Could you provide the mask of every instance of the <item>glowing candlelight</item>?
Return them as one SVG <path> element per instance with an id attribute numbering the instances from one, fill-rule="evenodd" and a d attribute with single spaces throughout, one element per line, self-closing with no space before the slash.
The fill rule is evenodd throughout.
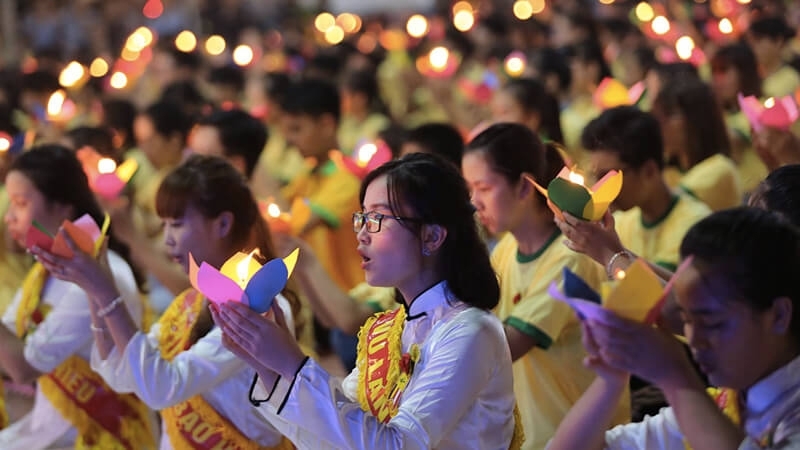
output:
<path id="1" fill-rule="evenodd" d="M 0 152 L 4 152 L 8 151 L 11 147 L 13 139 L 8 135 L 5 133 L 0 132 Z"/>
<path id="2" fill-rule="evenodd" d="M 721 19 L 718 25 L 719 31 L 724 34 L 730 34 L 734 31 L 732 22 L 727 18 L 722 18 L 724 19 Z"/>
<path id="3" fill-rule="evenodd" d="M 419 14 L 411 15 L 406 24 L 406 30 L 411 37 L 418 38 L 422 38 L 428 33 L 429 29 L 429 25 L 427 19 L 423 16 Z"/>
<path id="4" fill-rule="evenodd" d="M 764 102 L 764 106 L 767 108 L 771 108 L 775 106 L 775 101 L 774 97 L 768 97 Z"/>
<path id="5" fill-rule="evenodd" d="M 374 143 L 370 142 L 363 145 L 358 149 L 357 156 L 357 164 L 363 168 L 367 166 L 370 161 L 377 152 L 378 148 Z"/>
<path id="6" fill-rule="evenodd" d="M 279 218 L 281 215 L 281 211 L 278 205 L 274 203 L 270 203 L 267 208 L 267 213 L 270 217 L 275 218 Z"/>
<path id="7" fill-rule="evenodd" d="M 510 76 L 514 77 L 518 77 L 523 74 L 526 67 L 526 61 L 525 57 L 523 53 L 519 51 L 512 51 L 507 57 L 505 61 L 505 70 Z"/>
<path id="8" fill-rule="evenodd" d="M 101 174 L 108 174 L 112 173 L 116 170 L 117 166 L 116 162 L 110 158 L 103 158 L 98 161 L 97 167 L 97 171 Z"/>
<path id="9" fill-rule="evenodd" d="M 585 181 L 585 178 L 581 175 L 580 174 L 570 170 L 568 177 L 569 181 L 575 184 L 577 184 L 583 186 Z"/>
<path id="10" fill-rule="evenodd" d="M 250 268 L 250 264 L 253 256 L 259 249 L 254 249 L 243 258 L 236 265 L 236 273 L 239 280 L 238 283 L 240 288 L 244 289 L 252 275 Z"/>
<path id="11" fill-rule="evenodd" d="M 437 71 L 443 71 L 447 66 L 450 55 L 449 49 L 439 46 L 431 50 L 429 57 L 430 64 L 433 69 Z"/>
<path id="12" fill-rule="evenodd" d="M 662 16 L 656 16 L 651 23 L 651 27 L 654 33 L 659 35 L 663 35 L 669 32 L 671 28 L 670 22 L 666 17 Z"/>
<path id="13" fill-rule="evenodd" d="M 243 44 L 238 46 L 234 49 L 232 57 L 235 63 L 240 66 L 247 66 L 253 61 L 254 57 L 254 53 L 252 48 L 247 45 Z"/>
<path id="14" fill-rule="evenodd" d="M 52 118 L 58 117 L 62 111 L 63 106 L 66 99 L 66 93 L 62 90 L 58 90 L 49 97 L 47 108 L 47 114 Z"/>

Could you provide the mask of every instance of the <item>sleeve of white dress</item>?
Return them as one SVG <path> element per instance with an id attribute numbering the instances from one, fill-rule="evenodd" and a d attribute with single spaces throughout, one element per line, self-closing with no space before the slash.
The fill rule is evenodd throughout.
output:
<path id="1" fill-rule="evenodd" d="M 43 321 L 25 338 L 24 357 L 29 364 L 42 373 L 50 373 L 69 357 L 87 346 L 92 337 L 89 330 L 90 316 L 87 296 L 78 286 L 70 283 L 59 282 L 51 288 L 59 288 L 60 292 L 47 295 L 58 295 L 58 299 L 53 302 L 54 306 Z M 17 309 L 13 308 L 14 315 Z"/>
<path id="2" fill-rule="evenodd" d="M 637 450 L 641 449 L 654 450 L 686 450 L 684 440 L 672 408 L 663 408 L 656 416 L 648 416 L 641 422 L 619 425 L 606 432 L 605 438 L 606 442 L 606 448 L 610 450 Z"/>
<path id="3" fill-rule="evenodd" d="M 263 380 L 264 386 L 273 386 L 271 398 L 259 410 L 269 419 L 276 414 L 279 420 L 271 420 L 277 429 L 294 442 L 308 442 L 310 436 L 315 436 L 320 448 L 327 447 L 355 449 L 432 449 L 453 429 L 475 402 L 475 395 L 483 389 L 495 372 L 500 362 L 499 356 L 507 353 L 505 338 L 499 335 L 488 319 L 457 323 L 444 332 L 438 340 L 423 350 L 422 358 L 428 358 L 427 363 L 422 363 L 403 395 L 398 413 L 386 424 L 381 423 L 372 415 L 364 411 L 344 394 L 341 381 L 331 376 L 313 360 L 309 359 L 301 366 L 294 379 L 289 382 L 288 395 L 282 396 L 281 383 L 273 380 Z"/>
<path id="4" fill-rule="evenodd" d="M 96 346 L 92 350 L 92 368 L 101 375 L 111 388 L 118 392 L 133 392 L 152 409 L 159 410 L 186 400 L 209 389 L 242 369 L 245 365 L 236 356 L 224 348 L 221 341 L 221 331 L 216 327 L 203 337 L 189 349 L 179 354 L 170 361 L 162 358 L 158 345 L 159 326 L 154 325 L 148 334 L 137 332 L 122 352 L 115 347 L 105 360 L 101 359 Z"/>
<path id="5" fill-rule="evenodd" d="M 115 347 L 105 360 L 101 359 L 96 346 L 92 350 L 92 368 L 101 375 L 111 388 L 118 392 L 133 392 L 151 408 L 157 410 L 174 405 L 204 392 L 242 370 L 247 365 L 222 345 L 222 331 L 216 326 L 190 348 L 182 352 L 170 361 L 163 358 L 158 347 L 159 325 L 154 324 L 147 335 L 141 332 L 135 333 L 122 353 Z"/>

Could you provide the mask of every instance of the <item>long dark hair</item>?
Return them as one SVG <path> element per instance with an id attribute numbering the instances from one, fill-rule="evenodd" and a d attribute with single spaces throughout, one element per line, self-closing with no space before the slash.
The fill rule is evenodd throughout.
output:
<path id="1" fill-rule="evenodd" d="M 562 130 L 560 122 L 560 109 L 558 100 L 547 92 L 544 85 L 537 80 L 530 78 L 519 78 L 511 81 L 503 87 L 504 91 L 508 92 L 525 112 L 538 114 L 539 118 L 539 134 L 547 137 L 547 139 L 560 143 L 564 142 Z"/>
<path id="2" fill-rule="evenodd" d="M 233 222 L 230 233 L 230 248 L 238 250 L 257 248 L 261 256 L 255 255 L 263 263 L 276 257 L 270 233 L 244 176 L 223 158 L 215 156 L 192 155 L 178 167 L 172 170 L 161 183 L 156 196 L 156 212 L 162 218 L 173 218 L 183 216 L 187 208 L 191 207 L 200 213 L 204 218 L 215 218 L 224 212 L 230 212 L 233 216 Z M 287 287 L 282 292 L 292 306 L 296 327 L 299 327 L 298 313 L 300 304 L 292 289 Z"/>
<path id="3" fill-rule="evenodd" d="M 704 282 L 722 298 L 744 303 L 755 311 L 764 311 L 771 307 L 775 299 L 787 296 L 793 303 L 791 333 L 800 344 L 800 280 L 796 272 L 800 264 L 800 234 L 797 228 L 782 215 L 759 208 L 740 207 L 714 213 L 696 224 L 686 233 L 679 251 L 683 259 L 693 254 L 693 265 L 702 275 Z"/>
<path id="4" fill-rule="evenodd" d="M 653 110 L 666 117 L 678 113 L 684 118 L 685 132 L 688 138 L 688 146 L 686 150 L 689 163 L 689 168 L 718 153 L 729 157 L 731 153 L 731 146 L 721 108 L 709 86 L 702 81 L 689 78 L 670 82 L 663 87 L 654 101 Z"/>
<path id="5" fill-rule="evenodd" d="M 377 177 L 386 176 L 389 195 L 389 206 L 393 214 L 400 215 L 402 211 L 409 210 L 420 222 L 399 222 L 418 235 L 422 224 L 437 224 L 447 229 L 447 235 L 439 253 L 438 268 L 454 297 L 468 305 L 487 310 L 495 307 L 499 300 L 500 291 L 496 275 L 491 266 L 487 248 L 480 238 L 475 220 L 467 186 L 457 169 L 450 163 L 438 156 L 424 153 L 414 153 L 385 164 L 368 174 L 361 185 L 360 198 L 362 205 L 368 187 Z"/>
<path id="6" fill-rule="evenodd" d="M 72 206 L 74 215 L 68 219 L 75 220 L 85 214 L 89 214 L 98 225 L 103 223 L 105 214 L 102 210 L 89 186 L 88 179 L 74 152 L 64 146 L 52 144 L 48 144 L 35 147 L 21 154 L 12 164 L 9 171 L 17 171 L 23 174 L 36 188 L 48 202 L 53 203 Z M 113 233 L 109 232 L 108 237 L 108 248 L 120 255 L 130 265 L 140 291 L 143 291 L 145 277 L 142 272 L 132 261 L 130 257 L 130 249 L 123 243 L 114 237 Z"/>

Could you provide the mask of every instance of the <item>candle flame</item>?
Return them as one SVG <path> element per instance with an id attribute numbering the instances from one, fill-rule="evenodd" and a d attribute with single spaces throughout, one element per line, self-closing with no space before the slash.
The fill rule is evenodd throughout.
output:
<path id="1" fill-rule="evenodd" d="M 12 141 L 8 136 L 4 135 L 0 135 L 0 152 L 5 152 L 9 150 L 12 144 Z"/>
<path id="2" fill-rule="evenodd" d="M 575 172 L 571 171 L 570 172 L 568 176 L 569 180 L 570 181 L 575 184 L 582 185 L 584 185 L 585 180 L 583 176 Z"/>
<path id="3" fill-rule="evenodd" d="M 769 97 L 771 98 L 767 98 L 764 102 L 764 106 L 767 108 L 771 108 L 775 106 L 775 101 L 774 97 Z"/>
<path id="4" fill-rule="evenodd" d="M 621 280 L 625 278 L 626 276 L 626 272 L 623 270 L 621 269 L 616 272 L 615 277 L 617 280 Z"/>
<path id="5" fill-rule="evenodd" d="M 373 143 L 366 143 L 359 148 L 357 155 L 357 162 L 360 167 L 365 167 L 377 152 L 377 146 Z"/>
<path id="6" fill-rule="evenodd" d="M 98 161 L 97 168 L 98 172 L 102 174 L 107 174 L 112 173 L 116 170 L 117 166 L 116 162 L 110 158 L 103 158 Z"/>
<path id="7" fill-rule="evenodd" d="M 279 218 L 281 214 L 281 211 L 278 205 L 274 203 L 270 203 L 267 208 L 267 212 L 270 217 L 275 218 Z"/>
<path id="8" fill-rule="evenodd" d="M 61 113 L 64 103 L 66 99 L 66 93 L 62 90 L 57 90 L 50 96 L 48 101 L 47 108 L 47 112 L 49 116 L 57 116 Z"/>
<path id="9" fill-rule="evenodd" d="M 250 275 L 249 270 L 250 263 L 254 254 L 258 252 L 257 248 L 253 250 L 236 265 L 236 272 L 239 279 L 239 283 L 242 288 L 244 288 L 249 280 Z"/>

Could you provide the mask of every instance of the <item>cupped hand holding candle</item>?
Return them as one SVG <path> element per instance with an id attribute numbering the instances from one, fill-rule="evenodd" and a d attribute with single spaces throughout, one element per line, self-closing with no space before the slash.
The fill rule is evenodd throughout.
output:
<path id="1" fill-rule="evenodd" d="M 206 297 L 213 303 L 220 304 L 230 301 L 237 301 L 246 305 L 258 313 L 264 313 L 271 307 L 274 297 L 279 294 L 286 284 L 295 267 L 297 261 L 299 250 L 296 249 L 286 257 L 282 259 L 273 259 L 262 266 L 253 256 L 255 250 L 249 254 L 238 252 L 225 262 L 219 270 L 204 261 L 199 267 L 191 254 L 189 258 L 189 276 L 192 286 Z"/>
<path id="2" fill-rule="evenodd" d="M 96 255 L 104 239 L 110 224 L 110 218 L 106 213 L 102 227 L 98 226 L 89 214 L 85 214 L 73 222 L 65 221 L 61 224 L 64 230 L 75 243 L 80 250 L 91 255 Z M 25 241 L 26 248 L 30 249 L 35 246 L 46 250 L 56 255 L 69 259 L 73 258 L 74 254 L 69 247 L 61 234 L 54 235 L 34 220 L 32 226 L 28 229 Z"/>
<path id="3" fill-rule="evenodd" d="M 584 184 L 584 177 L 564 166 L 555 179 L 551 181 L 546 189 L 539 184 L 531 177 L 526 175 L 527 179 L 548 199 L 548 204 L 556 216 L 563 219 L 563 210 L 578 218 L 594 222 L 599 221 L 619 194 L 622 186 L 622 171 L 611 171 L 589 189 Z"/>
<path id="4" fill-rule="evenodd" d="M 618 271 L 614 279 L 603 284 L 601 294 L 595 291 L 577 275 L 565 267 L 563 291 L 559 289 L 556 282 L 551 283 L 548 291 L 553 298 L 563 301 L 573 308 L 581 319 L 601 318 L 610 311 L 621 317 L 650 324 L 655 323 L 677 277 L 691 262 L 691 258 L 687 258 L 678 268 L 666 285 L 662 285 L 661 279 L 652 271 L 644 260 L 638 259 L 624 271 Z"/>
<path id="5" fill-rule="evenodd" d="M 745 114 L 754 131 L 759 132 L 763 131 L 764 127 L 769 127 L 778 129 L 788 131 L 793 123 L 800 117 L 797 104 L 791 96 L 787 96 L 779 98 L 769 98 L 765 100 L 763 104 L 754 96 L 744 96 L 740 93 L 738 96 L 738 100 L 741 111 Z"/>

